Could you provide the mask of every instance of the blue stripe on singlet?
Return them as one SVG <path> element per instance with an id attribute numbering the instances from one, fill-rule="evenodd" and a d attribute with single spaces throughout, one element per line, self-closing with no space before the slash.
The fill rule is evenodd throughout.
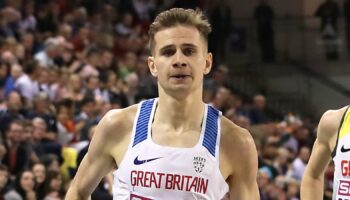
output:
<path id="1" fill-rule="evenodd" d="M 152 110 L 152 109 L 155 99 L 151 99 L 143 102 L 142 103 L 137 121 L 135 132 L 135 135 L 133 143 L 133 147 L 137 144 L 147 139 L 148 125 L 150 118 Z"/>
<path id="2" fill-rule="evenodd" d="M 203 142 L 202 146 L 203 145 L 215 158 L 216 146 L 218 131 L 218 123 L 219 111 L 212 107 L 213 106 L 208 106 L 208 110 L 207 119 L 204 136 Z"/>

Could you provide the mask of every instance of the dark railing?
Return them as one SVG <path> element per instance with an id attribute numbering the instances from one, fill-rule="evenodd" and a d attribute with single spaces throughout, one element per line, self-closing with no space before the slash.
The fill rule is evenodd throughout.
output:
<path id="1" fill-rule="evenodd" d="M 309 67 L 298 62 L 291 62 L 291 67 L 293 67 L 297 69 L 302 73 L 313 78 L 314 78 L 325 85 L 342 94 L 345 96 L 350 97 L 350 89 L 347 88 L 335 81 L 331 79 L 325 75 Z"/>

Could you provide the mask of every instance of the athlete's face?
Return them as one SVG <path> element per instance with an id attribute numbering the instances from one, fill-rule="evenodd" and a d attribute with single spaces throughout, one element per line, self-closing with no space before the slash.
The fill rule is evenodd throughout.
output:
<path id="1" fill-rule="evenodd" d="M 195 27 L 185 26 L 180 26 L 164 29 L 155 34 L 155 45 L 152 57 L 149 57 L 148 64 L 151 72 L 153 76 L 157 77 L 159 86 L 166 92 L 172 93 L 185 92 L 187 93 L 202 87 L 203 80 L 203 76 L 209 73 L 212 63 L 212 54 L 207 52 L 207 45 L 203 38 Z"/>

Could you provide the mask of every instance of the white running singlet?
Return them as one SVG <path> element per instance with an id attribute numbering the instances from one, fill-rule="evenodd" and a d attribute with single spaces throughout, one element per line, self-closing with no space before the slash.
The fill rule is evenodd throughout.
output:
<path id="1" fill-rule="evenodd" d="M 344 114 L 339 127 L 337 138 L 336 146 L 332 154 L 335 170 L 334 169 L 333 190 L 333 200 L 350 200 L 350 111 L 348 107 Z"/>
<path id="2" fill-rule="evenodd" d="M 163 146 L 154 143 L 151 136 L 151 127 L 158 99 L 151 99 L 139 103 L 138 110 L 135 118 L 132 137 L 127 151 L 118 169 L 114 172 L 113 197 L 114 200 L 188 200 L 196 199 L 215 200 L 222 199 L 229 190 L 228 185 L 224 179 L 219 169 L 220 123 L 221 113 L 209 105 L 205 105 L 205 110 L 202 124 L 202 128 L 199 141 L 194 147 L 188 148 L 183 148 Z"/>

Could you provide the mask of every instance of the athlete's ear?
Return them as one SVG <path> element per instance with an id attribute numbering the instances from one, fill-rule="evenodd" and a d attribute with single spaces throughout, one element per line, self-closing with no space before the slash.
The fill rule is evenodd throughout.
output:
<path id="1" fill-rule="evenodd" d="M 212 53 L 208 52 L 207 55 L 205 66 L 204 73 L 205 75 L 209 73 L 211 71 L 212 65 L 213 56 Z"/>
<path id="2" fill-rule="evenodd" d="M 149 56 L 148 59 L 148 66 L 152 75 L 155 77 L 157 77 L 157 69 L 155 65 L 154 57 L 153 56 Z"/>

